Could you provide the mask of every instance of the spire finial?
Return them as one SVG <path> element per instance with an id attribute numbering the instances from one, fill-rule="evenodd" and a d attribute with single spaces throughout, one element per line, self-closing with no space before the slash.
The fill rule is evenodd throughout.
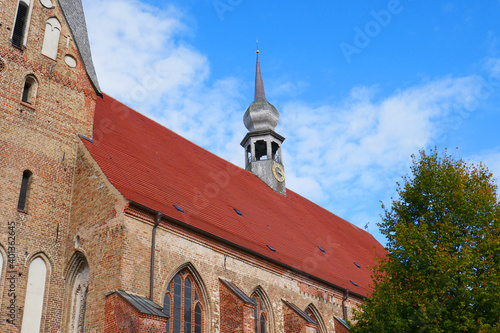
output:
<path id="1" fill-rule="evenodd" d="M 255 92 L 254 101 L 260 101 L 258 100 L 266 101 L 265 91 L 264 90 L 264 86 L 262 78 L 260 66 L 259 55 L 260 52 L 258 48 L 258 39 L 257 41 L 257 48 L 256 52 L 257 56 L 256 65 L 255 88 Z"/>

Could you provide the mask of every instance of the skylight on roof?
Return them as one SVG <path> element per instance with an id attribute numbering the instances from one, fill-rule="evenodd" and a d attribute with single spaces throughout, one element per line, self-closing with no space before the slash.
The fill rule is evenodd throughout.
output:
<path id="1" fill-rule="evenodd" d="M 271 251 L 276 252 L 276 251 L 272 246 L 268 245 L 267 246 Z"/>
<path id="2" fill-rule="evenodd" d="M 350 281 L 354 286 L 358 287 L 358 284 L 351 280 Z"/>
<path id="3" fill-rule="evenodd" d="M 354 262 L 355 265 L 360 269 L 361 269 L 361 267 L 358 263 Z"/>
<path id="4" fill-rule="evenodd" d="M 234 207 L 234 211 L 240 216 L 242 216 L 242 212 L 238 210 L 235 208 Z"/>
<path id="5" fill-rule="evenodd" d="M 178 206 L 177 205 L 173 205 L 176 209 L 177 210 L 182 213 L 184 213 L 184 210 Z"/>
<path id="6" fill-rule="evenodd" d="M 320 246 L 317 247 L 319 248 L 321 252 L 326 253 L 326 251 Z"/>

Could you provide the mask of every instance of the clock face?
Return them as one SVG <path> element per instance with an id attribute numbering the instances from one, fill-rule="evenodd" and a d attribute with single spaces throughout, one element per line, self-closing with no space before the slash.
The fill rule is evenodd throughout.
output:
<path id="1" fill-rule="evenodd" d="M 274 163 L 272 167 L 272 171 L 274 176 L 279 182 L 283 182 L 285 179 L 285 173 L 283 168 L 280 164 Z"/>

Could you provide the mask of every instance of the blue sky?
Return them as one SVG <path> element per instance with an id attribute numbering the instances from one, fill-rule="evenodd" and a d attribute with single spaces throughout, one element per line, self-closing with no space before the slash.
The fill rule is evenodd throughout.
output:
<path id="1" fill-rule="evenodd" d="M 243 148 L 238 145 L 246 132 L 241 117 L 253 98 L 256 40 L 259 39 L 260 57 L 267 98 L 280 111 L 280 122 L 275 130 L 286 137 L 283 148 L 288 187 L 354 224 L 368 230 L 384 245 L 385 240 L 376 226 L 382 212 L 380 201 L 388 205 L 396 193 L 396 182 L 409 172 L 412 154 L 436 146 L 441 152 L 446 148 L 467 161 L 485 163 L 496 176 L 500 175 L 500 29 L 500 0 L 464 1 L 396 0 L 374 1 L 340 1 L 184 0 L 159 1 L 147 0 L 83 0 L 95 66 L 103 91 L 214 153 L 240 166 L 244 164 Z"/>

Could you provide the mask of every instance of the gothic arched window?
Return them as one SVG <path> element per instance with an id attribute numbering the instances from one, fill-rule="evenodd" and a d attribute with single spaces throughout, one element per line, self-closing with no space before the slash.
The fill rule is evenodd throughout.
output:
<path id="1" fill-rule="evenodd" d="M 202 333 L 204 328 L 203 321 L 203 311 L 204 307 L 201 296 L 201 291 L 194 278 L 186 268 L 175 275 L 168 285 L 164 299 L 163 312 L 170 316 L 166 325 L 166 333 Z"/>
<path id="2" fill-rule="evenodd" d="M 44 295 L 47 272 L 47 266 L 45 262 L 41 257 L 36 257 L 31 263 L 29 268 L 25 302 L 21 329 L 21 333 L 39 332 L 41 323 L 44 301 Z"/>
<path id="3" fill-rule="evenodd" d="M 4 259 L 3 256 L 3 252 L 1 246 L 0 247 L 0 279 L 1 281 L 3 270 L 3 263 Z M 1 301 L 1 297 L 0 295 L 0 299 Z"/>
<path id="4" fill-rule="evenodd" d="M 305 313 L 311 318 L 318 324 L 315 331 L 317 333 L 322 333 L 327 331 L 323 328 L 324 326 L 324 324 L 320 315 L 316 308 L 311 304 L 306 308 Z"/>
<path id="5" fill-rule="evenodd" d="M 38 82 L 35 76 L 31 75 L 27 75 L 25 79 L 25 80 L 22 93 L 21 100 L 23 102 L 33 105 L 35 104 L 36 94 L 37 94 Z"/>
<path id="6" fill-rule="evenodd" d="M 262 301 L 260 297 L 256 294 L 254 294 L 251 298 L 255 303 L 256 305 L 254 309 L 254 321 L 255 333 L 266 333 L 267 331 L 268 316 Z"/>
<path id="7" fill-rule="evenodd" d="M 18 2 L 18 6 L 12 34 L 12 43 L 15 47 L 20 48 L 24 46 L 26 38 L 26 32 L 28 28 L 28 21 L 30 14 L 30 0 L 21 0 Z"/>
<path id="8" fill-rule="evenodd" d="M 75 333 L 81 333 L 85 332 L 86 316 L 86 308 L 89 280 L 89 267 L 86 259 L 84 255 L 78 252 L 76 252 L 70 263 L 69 280 L 70 301 L 71 301 L 69 316 L 69 328 L 68 332 Z"/>

